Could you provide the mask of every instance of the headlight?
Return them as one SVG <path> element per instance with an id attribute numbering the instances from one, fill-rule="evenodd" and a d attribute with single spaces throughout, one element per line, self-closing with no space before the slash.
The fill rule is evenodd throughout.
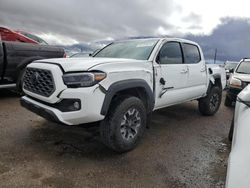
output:
<path id="1" fill-rule="evenodd" d="M 65 84 L 69 87 L 87 87 L 92 86 L 104 79 L 106 78 L 106 73 L 100 72 L 86 72 L 82 73 L 72 73 L 63 75 L 63 80 Z"/>
<path id="2" fill-rule="evenodd" d="M 242 88 L 242 84 L 241 80 L 234 77 L 231 77 L 230 82 L 230 86 L 236 88 L 240 88 L 241 89 Z"/>

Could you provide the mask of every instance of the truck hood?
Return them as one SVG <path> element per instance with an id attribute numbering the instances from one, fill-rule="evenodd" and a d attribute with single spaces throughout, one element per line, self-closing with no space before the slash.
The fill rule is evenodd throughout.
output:
<path id="1" fill-rule="evenodd" d="M 134 62 L 132 63 L 140 62 L 144 62 L 146 61 L 130 59 L 112 58 L 100 58 L 85 57 L 81 58 L 64 58 L 52 59 L 48 59 L 38 60 L 34 62 L 43 63 L 50 63 L 57 64 L 63 68 L 65 72 L 82 71 L 88 71 L 88 70 L 93 68 L 98 65 L 112 63 L 129 63 Z"/>
<path id="2" fill-rule="evenodd" d="M 243 81 L 244 82 L 250 82 L 250 74 L 243 74 L 237 73 L 235 72 L 233 76 L 236 78 L 237 78 Z"/>

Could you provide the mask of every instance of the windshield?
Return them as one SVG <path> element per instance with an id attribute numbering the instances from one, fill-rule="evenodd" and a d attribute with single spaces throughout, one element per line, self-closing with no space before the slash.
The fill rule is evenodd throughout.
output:
<path id="1" fill-rule="evenodd" d="M 226 70 L 235 69 L 238 63 L 229 63 L 225 65 L 225 68 Z"/>
<path id="2" fill-rule="evenodd" d="M 40 44 L 44 44 L 47 45 L 47 41 L 46 43 L 44 40 L 37 36 L 33 35 L 29 33 L 22 32 L 20 33 L 27 37 L 32 39 L 33 40 L 34 40 Z"/>
<path id="3" fill-rule="evenodd" d="M 237 69 L 236 73 L 249 74 L 250 74 L 250 62 L 248 61 L 245 61 L 241 62 Z"/>
<path id="4" fill-rule="evenodd" d="M 133 40 L 129 41 L 115 42 L 107 46 L 97 53 L 94 57 L 98 57 L 117 58 L 123 58 L 141 60 L 148 60 L 149 57 L 154 47 L 158 41 L 158 39 L 145 39 L 141 40 Z"/>

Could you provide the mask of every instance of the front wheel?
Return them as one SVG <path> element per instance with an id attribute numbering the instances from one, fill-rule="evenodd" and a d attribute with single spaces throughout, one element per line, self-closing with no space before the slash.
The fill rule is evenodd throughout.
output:
<path id="1" fill-rule="evenodd" d="M 101 138 L 104 144 L 110 148 L 117 152 L 125 152 L 131 150 L 136 147 L 143 134 L 145 130 L 146 124 L 146 110 L 144 105 L 142 101 L 138 98 L 133 96 L 129 97 L 120 97 L 114 101 L 111 105 L 110 110 L 107 115 L 105 119 L 101 123 L 100 128 L 100 132 Z"/>
<path id="2" fill-rule="evenodd" d="M 222 92 L 220 88 L 216 86 L 214 87 L 212 87 L 206 97 L 200 99 L 199 102 L 199 110 L 202 115 L 210 116 L 215 114 L 218 110 L 220 106 L 222 97 Z"/>

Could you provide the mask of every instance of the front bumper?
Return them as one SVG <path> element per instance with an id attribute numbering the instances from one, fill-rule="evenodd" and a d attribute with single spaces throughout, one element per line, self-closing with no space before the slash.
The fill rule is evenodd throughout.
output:
<path id="1" fill-rule="evenodd" d="M 242 90 L 243 89 L 240 89 L 229 87 L 227 93 L 227 97 L 231 99 L 232 101 L 236 102 L 237 96 Z"/>
<path id="2" fill-rule="evenodd" d="M 81 109 L 76 111 L 70 111 L 64 112 L 60 111 L 56 104 L 47 104 L 43 102 L 32 97 L 27 96 L 23 96 L 20 101 L 22 106 L 35 113 L 43 117 L 48 120 L 55 122 L 58 122 L 69 125 L 76 125 L 93 122 L 99 121 L 105 118 L 100 114 L 105 95 L 105 94 L 101 92 L 97 85 L 89 88 L 79 88 L 71 89 L 69 88 L 61 92 L 62 93 L 58 96 L 59 98 L 58 103 L 64 99 L 79 99 L 81 104 Z"/>
<path id="3" fill-rule="evenodd" d="M 56 122 L 59 123 L 60 121 L 57 117 L 55 113 L 51 110 L 44 108 L 43 107 L 33 103 L 29 100 L 28 100 L 24 97 L 23 96 L 20 100 L 20 102 L 21 106 L 22 106 L 29 110 L 46 119 L 50 121 Z"/>

